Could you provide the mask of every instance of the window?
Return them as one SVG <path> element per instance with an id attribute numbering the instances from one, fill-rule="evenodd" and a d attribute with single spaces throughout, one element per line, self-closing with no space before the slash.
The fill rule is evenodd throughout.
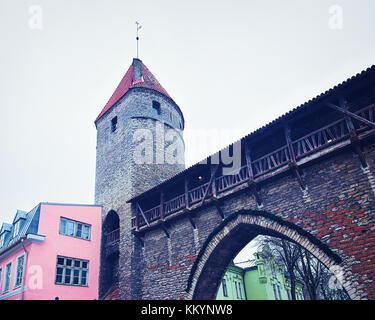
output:
<path id="1" fill-rule="evenodd" d="M 56 271 L 55 282 L 57 284 L 69 285 L 80 286 L 87 286 L 88 278 L 88 274 L 89 262 L 90 261 L 66 257 L 58 256 L 57 257 Z"/>
<path id="2" fill-rule="evenodd" d="M 22 284 L 24 272 L 24 255 L 23 255 L 17 258 L 17 260 L 15 278 L 14 286 L 15 288 L 21 286 Z"/>
<path id="3" fill-rule="evenodd" d="M 280 287 L 281 286 L 277 285 L 277 289 L 279 297 L 279 300 L 282 300 L 280 289 Z"/>
<path id="4" fill-rule="evenodd" d="M 115 132 L 117 128 L 117 117 L 116 115 L 113 119 L 112 117 L 111 124 L 111 132 Z"/>
<path id="5" fill-rule="evenodd" d="M 276 285 L 274 284 L 272 284 L 273 288 L 273 289 L 275 300 L 278 300 L 276 289 Z"/>
<path id="6" fill-rule="evenodd" d="M 242 300 L 243 299 L 241 287 L 241 283 L 239 281 L 238 284 L 239 298 Z"/>
<path id="7" fill-rule="evenodd" d="M 238 290 L 237 283 L 238 282 L 234 281 L 236 292 L 236 298 L 239 299 L 239 295 Z"/>
<path id="8" fill-rule="evenodd" d="M 160 103 L 156 101 L 152 101 L 152 111 L 154 115 L 160 115 L 161 111 L 160 107 Z"/>
<path id="9" fill-rule="evenodd" d="M 288 299 L 288 300 L 292 300 L 291 297 L 291 290 L 289 289 L 285 290 L 287 291 Z"/>
<path id="10" fill-rule="evenodd" d="M 20 224 L 20 220 L 19 220 L 14 224 L 13 231 L 13 237 L 17 236 L 19 232 Z"/>
<path id="11" fill-rule="evenodd" d="M 228 296 L 227 286 L 226 283 L 226 279 L 224 279 L 222 280 L 223 296 L 226 297 Z"/>
<path id="12" fill-rule="evenodd" d="M 83 234 L 83 239 L 89 240 L 90 238 L 90 229 L 91 229 L 89 225 L 84 225 Z"/>
<path id="13" fill-rule="evenodd" d="M 271 272 L 273 277 L 276 277 L 275 268 L 275 266 L 272 262 L 271 267 Z"/>
<path id="14" fill-rule="evenodd" d="M 61 234 L 70 236 L 87 240 L 90 240 L 91 226 L 87 224 L 80 222 L 60 217 L 60 222 L 59 233 Z"/>
<path id="15" fill-rule="evenodd" d="M 0 248 L 4 246 L 5 240 L 5 232 L 3 232 L 0 236 Z"/>
<path id="16" fill-rule="evenodd" d="M 12 262 L 10 262 L 6 265 L 5 270 L 4 278 L 3 293 L 4 293 L 9 291 L 10 283 L 11 272 L 11 268 Z"/>

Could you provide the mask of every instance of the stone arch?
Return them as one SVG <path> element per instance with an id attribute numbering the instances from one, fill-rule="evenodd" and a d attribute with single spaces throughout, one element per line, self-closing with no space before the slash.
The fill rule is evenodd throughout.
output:
<path id="1" fill-rule="evenodd" d="M 322 262 L 325 266 L 331 270 L 341 270 L 342 259 L 326 245 L 309 233 L 298 226 L 277 216 L 263 211 L 245 210 L 241 210 L 230 215 L 221 222 L 211 233 L 207 238 L 200 250 L 191 270 L 186 290 L 187 294 L 187 299 L 200 300 L 214 300 L 221 280 L 230 262 L 244 246 L 258 235 L 268 235 L 286 239 L 297 243 L 306 249 Z M 350 288 L 355 287 L 355 284 L 343 277 L 341 283 L 348 293 Z M 350 295 L 351 299 L 357 298 Z"/>
<path id="2" fill-rule="evenodd" d="M 115 230 L 119 228 L 119 222 L 120 224 L 119 216 L 116 211 L 112 210 L 110 210 L 107 214 L 104 220 L 102 227 L 102 234 L 104 235 Z"/>

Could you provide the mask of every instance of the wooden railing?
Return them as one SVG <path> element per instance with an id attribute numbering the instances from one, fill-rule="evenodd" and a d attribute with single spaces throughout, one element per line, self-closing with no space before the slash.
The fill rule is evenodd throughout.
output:
<path id="1" fill-rule="evenodd" d="M 120 234 L 120 230 L 119 228 L 109 232 L 106 236 L 106 245 L 110 245 L 115 243 L 119 241 Z"/>
<path id="2" fill-rule="evenodd" d="M 160 205 L 144 212 L 144 215 L 148 221 L 148 222 L 152 222 L 159 219 L 160 217 Z M 139 225 L 143 225 L 147 223 L 146 222 L 143 217 L 142 215 L 138 215 L 139 220 L 138 221 Z"/>
<path id="3" fill-rule="evenodd" d="M 375 104 L 372 104 L 368 106 L 364 108 L 363 108 L 356 112 L 354 113 L 372 122 L 375 122 Z M 356 125 L 355 126 L 359 133 L 360 132 L 367 129 L 368 128 L 365 124 L 361 123 L 359 123 Z"/>
<path id="4" fill-rule="evenodd" d="M 240 168 L 239 172 L 231 175 L 224 175 L 217 178 L 216 179 L 216 187 L 218 192 L 221 192 L 240 184 L 249 179 L 249 174 L 247 166 L 244 166 Z"/>
<path id="5" fill-rule="evenodd" d="M 252 163 L 254 170 L 255 168 L 254 175 L 255 177 L 264 174 L 277 168 L 289 162 L 290 161 L 290 157 L 288 147 L 287 145 L 286 145 L 282 147 L 273 152 L 262 157 L 256 160 Z"/>
<path id="6" fill-rule="evenodd" d="M 185 194 L 182 194 L 164 203 L 164 215 L 166 216 L 185 207 Z"/>
<path id="7" fill-rule="evenodd" d="M 293 146 L 296 157 L 298 159 L 308 155 L 331 144 L 337 143 L 338 142 L 349 136 L 349 132 L 346 123 L 345 119 L 341 119 L 331 124 L 313 132 L 293 142 Z"/>
<path id="8" fill-rule="evenodd" d="M 213 189 L 218 194 L 249 181 L 250 177 L 249 170 L 249 164 L 254 178 L 261 178 L 270 172 L 272 172 L 289 164 L 293 159 L 298 160 L 315 153 L 325 148 L 338 143 L 348 138 L 350 134 L 345 117 L 291 142 L 290 146 L 286 145 L 272 152 L 252 161 L 251 163 L 241 167 L 237 172 L 220 176 L 212 180 L 192 189 L 167 201 L 163 205 L 163 218 L 189 206 L 196 204 L 205 198 L 207 199 L 213 196 Z M 131 227 L 137 229 L 161 218 L 159 205 L 143 213 L 147 220 L 147 223 L 137 209 L 136 216 L 131 218 Z M 372 122 L 375 122 L 375 103 L 354 113 Z M 367 125 L 358 122 L 355 126 L 356 133 L 360 133 L 372 130 Z M 291 153 L 294 153 L 292 158 Z"/>
<path id="9" fill-rule="evenodd" d="M 196 203 L 202 200 L 206 191 L 207 187 L 208 187 L 209 183 L 206 183 L 202 185 L 192 189 L 188 192 L 188 195 L 189 203 L 192 204 Z M 211 196 L 212 195 L 212 191 L 211 188 L 208 192 L 207 196 Z"/>

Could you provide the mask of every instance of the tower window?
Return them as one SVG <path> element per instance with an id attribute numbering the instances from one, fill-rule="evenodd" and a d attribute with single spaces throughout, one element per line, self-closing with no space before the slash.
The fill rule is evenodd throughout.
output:
<path id="1" fill-rule="evenodd" d="M 160 103 L 156 101 L 152 101 L 152 111 L 154 115 L 160 115 L 161 111 L 160 107 Z"/>
<path id="2" fill-rule="evenodd" d="M 117 116 L 115 116 L 111 121 L 111 132 L 112 132 L 116 131 L 117 125 Z"/>

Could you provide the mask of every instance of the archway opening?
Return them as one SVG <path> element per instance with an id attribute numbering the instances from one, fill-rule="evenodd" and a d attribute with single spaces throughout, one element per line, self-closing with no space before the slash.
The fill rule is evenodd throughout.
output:
<path id="1" fill-rule="evenodd" d="M 119 239 L 119 217 L 117 213 L 113 210 L 112 210 L 110 211 L 109 211 L 106 217 L 102 226 L 102 232 L 104 244 L 106 246 L 110 245 L 117 242 Z"/>
<path id="2" fill-rule="evenodd" d="M 300 228 L 273 215 L 263 212 L 243 210 L 226 218 L 210 235 L 206 240 L 199 253 L 190 275 L 187 288 L 188 295 L 193 299 L 202 300 L 213 300 L 217 298 L 220 287 L 223 291 L 223 278 L 239 252 L 258 236 L 264 236 L 276 238 L 297 245 L 302 249 L 311 254 L 330 270 L 340 270 L 341 259 L 324 244 L 308 233 Z M 348 285 L 344 278 L 340 278 L 340 285 Z M 273 286 L 270 282 L 272 291 L 275 290 L 278 295 L 278 288 Z M 246 297 L 245 292 L 242 297 Z"/>
<path id="3" fill-rule="evenodd" d="M 110 210 L 106 216 L 103 223 L 102 228 L 101 272 L 100 281 L 100 296 L 105 298 L 117 287 L 118 283 L 119 250 L 120 228 L 119 216 L 114 210 Z"/>
<path id="4" fill-rule="evenodd" d="M 349 296 L 340 283 L 340 274 L 336 274 L 336 270 L 329 270 L 323 263 L 307 250 L 295 242 L 282 238 L 260 235 L 245 246 L 230 263 L 222 279 L 216 295 L 216 300 L 350 300 Z"/>

